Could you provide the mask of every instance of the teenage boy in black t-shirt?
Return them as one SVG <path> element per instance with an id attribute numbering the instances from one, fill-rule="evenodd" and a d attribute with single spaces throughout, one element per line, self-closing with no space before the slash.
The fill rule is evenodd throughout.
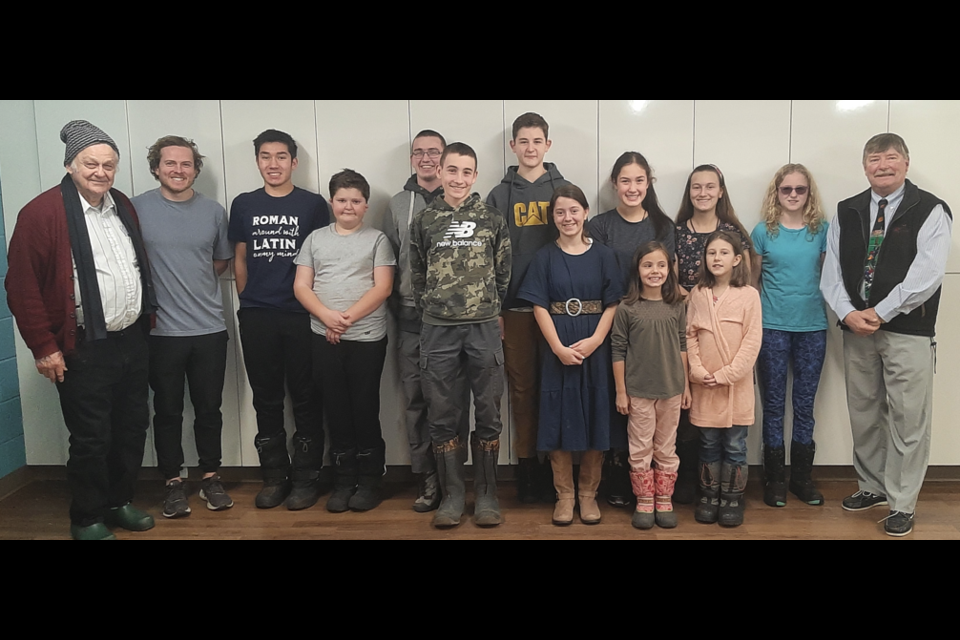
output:
<path id="1" fill-rule="evenodd" d="M 231 206 L 229 238 L 235 245 L 235 269 L 237 290 L 240 298 L 239 322 L 244 359 L 258 421 L 257 447 L 265 484 L 256 499 L 256 507 L 263 509 L 274 508 L 285 502 L 289 510 L 301 510 L 313 506 L 319 498 L 319 481 L 324 449 L 321 400 L 312 380 L 310 316 L 294 296 L 295 259 L 304 241 L 313 231 L 329 224 L 329 210 L 322 196 L 294 187 L 292 177 L 297 165 L 297 146 L 290 134 L 268 129 L 254 141 L 258 166 L 264 182 L 263 188 L 238 196 Z M 296 427 L 293 469 L 288 454 L 284 418 L 285 385 L 290 390 Z"/>

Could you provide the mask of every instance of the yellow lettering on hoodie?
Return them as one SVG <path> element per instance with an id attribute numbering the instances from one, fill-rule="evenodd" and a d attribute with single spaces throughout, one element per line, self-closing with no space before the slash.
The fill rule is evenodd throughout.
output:
<path id="1" fill-rule="evenodd" d="M 514 208 L 516 226 L 520 228 L 528 226 L 540 226 L 547 225 L 546 214 L 549 207 L 549 202 L 532 202 L 527 205 L 521 203 L 517 203 Z"/>

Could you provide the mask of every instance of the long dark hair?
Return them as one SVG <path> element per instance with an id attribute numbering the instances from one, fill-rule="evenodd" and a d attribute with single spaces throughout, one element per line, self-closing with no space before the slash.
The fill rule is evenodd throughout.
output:
<path id="1" fill-rule="evenodd" d="M 661 287 L 661 293 L 664 302 L 671 305 L 682 302 L 682 296 L 679 290 L 679 284 L 677 276 L 673 267 L 669 252 L 663 242 L 653 241 L 641 245 L 635 253 L 632 261 L 633 269 L 631 276 L 628 295 L 623 299 L 623 304 L 633 304 L 642 301 L 643 284 L 640 282 L 639 269 L 644 257 L 658 251 L 662 252 L 668 261 L 668 274 L 666 280 Z"/>
<path id="2" fill-rule="evenodd" d="M 615 163 L 611 175 L 611 183 L 616 187 L 621 171 L 627 166 L 635 164 L 645 171 L 649 185 L 642 206 L 653 222 L 657 239 L 664 238 L 671 230 L 672 222 L 663 210 L 660 204 L 654 186 L 656 181 L 653 170 L 645 157 L 638 152 L 631 151 L 623 153 Z"/>
<path id="3" fill-rule="evenodd" d="M 716 213 L 719 220 L 737 228 L 749 244 L 744 248 L 750 251 L 754 250 L 750 241 L 750 235 L 738 218 L 732 204 L 728 188 L 723 175 L 718 167 L 709 164 L 696 167 L 691 173 L 686 184 L 684 195 L 676 220 L 677 226 L 685 226 L 688 221 L 693 218 L 695 211 L 690 195 L 693 174 L 704 172 L 711 172 L 718 176 L 719 186 L 723 190 L 723 194 L 717 204 Z"/>
<path id="4" fill-rule="evenodd" d="M 737 234 L 724 230 L 718 230 L 711 234 L 705 242 L 701 263 L 698 287 L 713 288 L 716 284 L 716 277 L 707 266 L 707 253 L 712 243 L 718 240 L 722 240 L 730 244 L 735 254 L 741 257 L 741 262 L 733 268 L 731 276 L 730 287 L 743 287 L 748 285 L 750 280 L 750 274 L 744 247 L 740 238 Z"/>

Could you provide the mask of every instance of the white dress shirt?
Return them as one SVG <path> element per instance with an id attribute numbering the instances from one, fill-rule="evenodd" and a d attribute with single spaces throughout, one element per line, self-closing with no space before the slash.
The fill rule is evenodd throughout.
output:
<path id="1" fill-rule="evenodd" d="M 142 288 L 139 268 L 133 243 L 117 212 L 115 204 L 110 194 L 106 193 L 100 208 L 91 205 L 80 195 L 92 250 L 107 332 L 121 331 L 134 324 L 141 315 L 142 299 Z M 73 259 L 74 288 L 76 300 L 78 325 L 83 326 L 84 322 L 80 288 L 75 257 Z"/>
<path id="2" fill-rule="evenodd" d="M 944 278 L 951 240 L 952 220 L 941 205 L 936 205 L 921 228 L 917 240 L 918 252 L 902 283 L 893 288 L 889 295 L 876 305 L 875 311 L 882 321 L 889 322 L 901 314 L 908 314 L 925 302 L 939 289 Z M 843 281 L 839 256 L 840 226 L 835 216 L 829 230 L 826 256 L 821 281 L 821 290 L 827 303 L 834 311 L 841 321 L 857 308 L 851 302 Z M 885 233 L 903 200 L 905 185 L 886 198 Z M 879 210 L 880 195 L 871 191 L 870 218 L 870 230 L 875 225 Z"/>

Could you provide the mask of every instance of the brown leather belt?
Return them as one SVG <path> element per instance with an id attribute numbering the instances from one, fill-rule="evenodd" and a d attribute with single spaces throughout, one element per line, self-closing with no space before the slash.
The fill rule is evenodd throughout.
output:
<path id="1" fill-rule="evenodd" d="M 597 300 L 587 301 L 582 301 L 576 298 L 572 298 L 565 302 L 552 302 L 549 309 L 551 315 L 567 315 L 572 317 L 576 317 L 582 315 L 601 315 L 604 311 L 604 307 L 602 301 Z"/>

